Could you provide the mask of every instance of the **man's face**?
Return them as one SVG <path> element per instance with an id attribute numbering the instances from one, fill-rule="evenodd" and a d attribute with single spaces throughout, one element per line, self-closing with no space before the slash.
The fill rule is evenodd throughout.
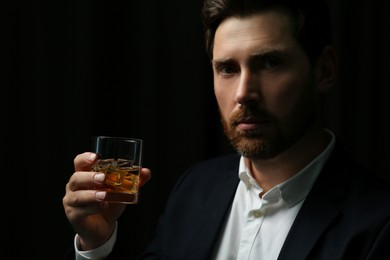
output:
<path id="1" fill-rule="evenodd" d="M 313 72 L 306 54 L 293 36 L 292 27 L 288 16 L 280 12 L 272 11 L 267 11 L 243 18 L 231 17 L 223 21 L 218 28 L 215 35 L 213 53 L 214 89 L 220 111 L 225 132 L 234 147 L 247 158 L 264 160 L 272 158 L 292 146 L 314 122 L 316 115 L 316 95 Z"/>

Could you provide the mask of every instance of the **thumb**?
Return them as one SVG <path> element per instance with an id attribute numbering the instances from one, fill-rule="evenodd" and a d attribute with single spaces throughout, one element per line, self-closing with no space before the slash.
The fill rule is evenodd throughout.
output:
<path id="1" fill-rule="evenodd" d="M 92 166 L 96 161 L 97 159 L 97 155 L 94 153 L 89 152 L 85 152 L 76 156 L 74 160 L 74 167 L 76 171 L 90 171 L 90 170 Z"/>
<path id="2" fill-rule="evenodd" d="M 146 168 L 142 168 L 141 170 L 140 177 L 140 187 L 142 186 L 151 179 L 151 173 L 150 169 Z"/>

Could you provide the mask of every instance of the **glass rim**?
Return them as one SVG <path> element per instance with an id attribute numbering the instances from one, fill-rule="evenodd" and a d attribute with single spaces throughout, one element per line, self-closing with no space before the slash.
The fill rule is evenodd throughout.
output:
<path id="1" fill-rule="evenodd" d="M 133 141 L 142 143 L 143 141 L 142 139 L 138 138 L 129 137 L 119 136 L 115 136 L 99 135 L 95 135 L 97 136 L 93 136 L 90 138 L 94 140 L 103 139 L 108 139 L 128 141 Z"/>

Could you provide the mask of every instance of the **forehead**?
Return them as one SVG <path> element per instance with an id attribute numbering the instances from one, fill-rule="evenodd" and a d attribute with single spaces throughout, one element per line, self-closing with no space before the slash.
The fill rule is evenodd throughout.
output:
<path id="1" fill-rule="evenodd" d="M 271 49 L 286 48 L 289 46 L 296 45 L 297 43 L 294 37 L 294 30 L 289 16 L 283 12 L 275 10 L 270 10 L 243 17 L 230 17 L 224 20 L 216 30 L 214 42 L 213 57 L 215 58 L 222 54 L 226 55 L 232 52 L 236 52 L 240 50 L 261 51 L 265 49 Z"/>

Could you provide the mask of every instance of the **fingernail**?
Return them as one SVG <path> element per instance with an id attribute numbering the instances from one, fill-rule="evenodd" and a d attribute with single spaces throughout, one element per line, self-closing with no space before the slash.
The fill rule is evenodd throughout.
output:
<path id="1" fill-rule="evenodd" d="M 106 196 L 106 192 L 102 191 L 98 191 L 95 193 L 95 197 L 99 200 L 104 200 L 104 199 Z"/>
<path id="2" fill-rule="evenodd" d="M 104 182 L 105 176 L 103 173 L 98 173 L 94 175 L 94 179 L 96 183 L 100 183 L 100 184 Z"/>
<path id="3" fill-rule="evenodd" d="M 88 157 L 87 156 L 87 160 L 91 162 L 95 160 L 96 158 L 96 154 L 94 153 L 90 153 Z"/>

